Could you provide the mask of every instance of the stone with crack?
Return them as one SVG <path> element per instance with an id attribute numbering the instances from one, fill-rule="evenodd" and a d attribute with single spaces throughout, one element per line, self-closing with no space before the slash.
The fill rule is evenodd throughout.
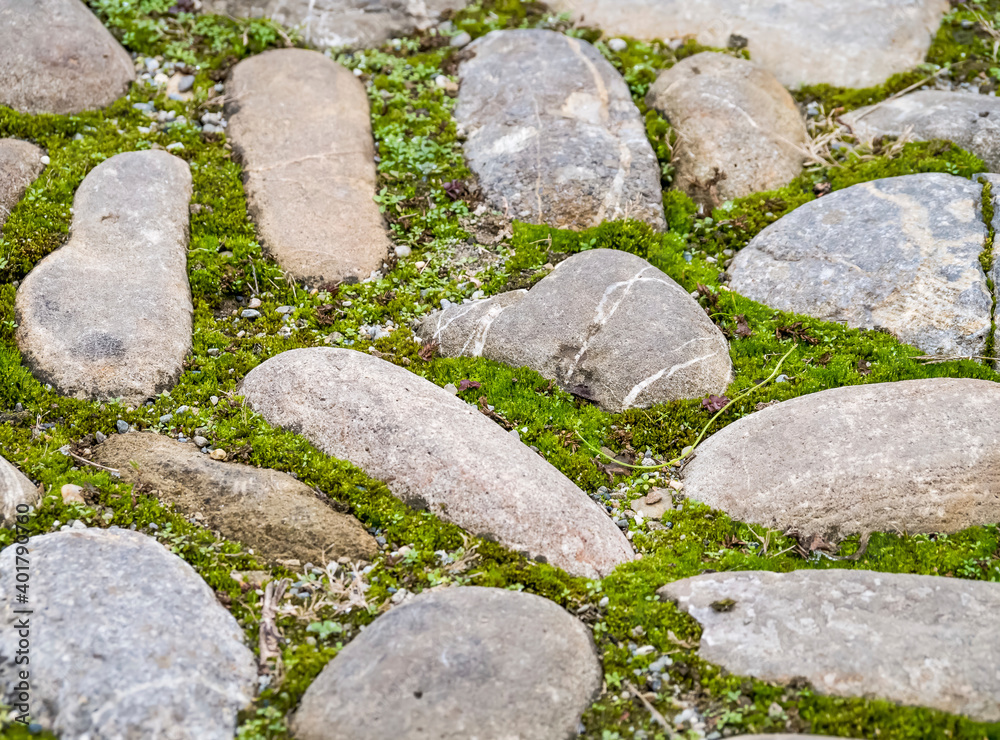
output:
<path id="1" fill-rule="evenodd" d="M 658 229 L 665 228 L 660 181 L 660 167 L 646 135 L 643 121 L 620 74 L 588 42 L 544 29 L 495 30 L 469 45 L 463 53 L 475 54 L 459 66 L 461 83 L 455 113 L 458 126 L 466 131 L 465 155 L 490 205 L 513 219 L 563 228 L 583 229 L 611 220 L 629 218 L 645 222 Z"/>
<path id="2" fill-rule="evenodd" d="M 437 341 L 442 356 L 481 356 L 516 367 L 527 366 L 556 381 L 561 387 L 612 412 L 674 400 L 724 393 L 733 376 L 726 339 L 701 308 L 675 281 L 640 257 L 623 251 L 596 249 L 579 253 L 560 263 L 553 272 L 528 291 L 511 291 L 483 301 L 453 306 L 425 317 L 417 332 L 426 341 Z"/>
<path id="3" fill-rule="evenodd" d="M 886 328 L 905 343 L 937 356 L 982 356 L 991 326 L 992 299 L 980 259 L 988 235 L 981 208 L 982 185 L 944 173 L 925 173 L 877 180 L 858 184 L 807 203 L 767 227 L 736 255 L 728 270 L 732 290 L 770 307 L 861 328 Z"/>

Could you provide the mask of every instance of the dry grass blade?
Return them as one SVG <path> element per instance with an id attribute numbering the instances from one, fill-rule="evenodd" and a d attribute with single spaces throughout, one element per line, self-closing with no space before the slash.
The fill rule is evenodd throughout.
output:
<path id="1" fill-rule="evenodd" d="M 345 613 L 355 609 L 369 609 L 369 605 L 365 596 L 368 586 L 361 571 L 363 565 L 359 562 L 351 565 L 349 572 L 346 567 L 338 568 L 334 562 L 327 566 L 327 578 L 326 593 L 333 598 L 333 607 L 335 612 L 339 614 Z"/>
<path id="2" fill-rule="evenodd" d="M 1000 358 L 987 356 L 971 355 L 957 355 L 939 356 L 923 355 L 913 357 L 913 359 L 926 364 L 938 364 L 953 361 L 966 360 L 992 362 L 997 362 Z"/>
<path id="3" fill-rule="evenodd" d="M 674 731 L 662 714 L 656 709 L 634 685 L 626 681 L 625 685 L 629 692 L 640 701 L 650 714 L 654 721 L 662 727 L 670 738 L 675 737 Z"/>
<path id="4" fill-rule="evenodd" d="M 290 582 L 287 578 L 269 582 L 265 588 L 259 632 L 259 649 L 258 670 L 260 674 L 267 674 L 271 672 L 270 662 L 272 658 L 276 658 L 280 661 L 280 643 L 281 635 L 275 623 L 279 605 Z"/>

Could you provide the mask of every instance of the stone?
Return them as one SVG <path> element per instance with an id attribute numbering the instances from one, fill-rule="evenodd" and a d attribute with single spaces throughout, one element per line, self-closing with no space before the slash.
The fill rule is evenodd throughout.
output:
<path id="1" fill-rule="evenodd" d="M 811 0 L 807 3 L 784 0 L 699 0 L 551 0 L 550 7 L 557 12 L 568 12 L 609 34 L 617 34 L 649 40 L 694 37 L 705 46 L 720 47 L 746 44 L 753 60 L 773 73 L 785 87 L 825 83 L 837 86 L 856 88 L 878 85 L 895 73 L 907 71 L 923 62 L 942 18 L 949 8 L 948 0 Z"/>
<path id="2" fill-rule="evenodd" d="M 378 206 L 374 201 L 376 176 L 368 99 L 363 85 L 351 72 L 320 53 L 299 49 L 280 49 L 253 56 L 234 66 L 226 87 L 227 97 L 228 137 L 243 165 L 249 212 L 255 222 L 262 244 L 293 277 L 312 283 L 339 282 L 348 279 L 365 279 L 387 259 L 390 244 Z"/>
<path id="3" fill-rule="evenodd" d="M 474 55 L 459 66 L 460 88 L 454 118 L 466 133 L 465 156 L 478 178 L 488 204 L 513 219 L 563 228 L 584 229 L 609 220 L 629 218 L 647 222 L 656 229 L 665 228 L 659 165 L 645 132 L 644 123 L 621 76 L 590 43 L 547 30 L 521 29 L 493 31 L 470 44 L 464 53 Z"/>
<path id="4" fill-rule="evenodd" d="M 8 527 L 14 524 L 18 506 L 34 506 L 41 498 L 41 494 L 38 488 L 17 468 L 5 459 L 0 456 L 0 526 Z"/>
<path id="5" fill-rule="evenodd" d="M 14 560 L 18 554 L 30 560 L 30 602 L 31 674 L 30 711 L 33 720 L 63 739 L 160 737 L 175 740 L 229 740 L 236 733 L 237 713 L 251 701 L 257 676 L 255 660 L 234 617 L 218 603 L 213 591 L 189 565 L 148 536 L 126 530 L 74 529 L 30 538 L 26 555 L 16 544 L 0 552 L 0 677 L 0 687 L 9 704 L 18 681 L 15 657 L 19 640 L 15 597 Z"/>
<path id="6" fill-rule="evenodd" d="M 982 355 L 990 328 L 991 296 L 979 259 L 988 233 L 981 214 L 981 184 L 938 172 L 882 179 L 859 184 L 806 203 L 767 227 L 734 257 L 728 271 L 731 289 L 769 307 L 863 328 L 885 327 L 904 343 L 915 345 L 926 353 L 941 356 Z"/>
<path id="7" fill-rule="evenodd" d="M 69 114 L 105 107 L 127 93 L 136 73 L 130 56 L 81 0 L 0 0 L 0 77 L 4 82 L 0 87 L 0 104 L 24 113 L 36 114 L 41 113 Z"/>
<path id="8" fill-rule="evenodd" d="M 647 104 L 665 114 L 678 135 L 673 162 L 677 170 L 675 181 L 678 187 L 710 210 L 725 201 L 784 186 L 802 172 L 804 146 L 808 139 L 804 121 L 793 98 L 770 72 L 749 61 L 722 53 L 704 52 L 687 58 L 661 72 L 647 95 Z"/>
<path id="9" fill-rule="evenodd" d="M 528 366 L 574 394 L 598 403 L 604 410 L 615 412 L 634 407 L 646 407 L 667 401 L 723 393 L 732 379 L 732 368 L 726 339 L 694 299 L 668 276 L 636 255 L 617 250 L 593 249 L 569 257 L 529 291 L 511 291 L 486 300 L 453 306 L 425 317 L 417 333 L 426 341 L 437 341 L 442 356 L 481 356 L 516 367 Z"/>
<path id="10" fill-rule="evenodd" d="M 648 519 L 661 519 L 665 513 L 673 508 L 672 498 L 669 494 L 665 496 L 657 490 L 643 498 L 636 499 L 629 504 L 632 511 Z"/>
<path id="11" fill-rule="evenodd" d="M 432 737 L 436 740 L 465 740 L 471 737 L 540 740 L 575 737 L 581 715 L 601 689 L 603 672 L 588 628 L 556 604 L 536 595 L 493 588 L 455 587 L 420 594 L 375 620 L 328 664 L 305 693 L 292 725 L 299 740 L 415 740 Z"/>
<path id="12" fill-rule="evenodd" d="M 944 577 L 830 569 L 826 570 L 800 570 L 783 574 L 768 572 L 713 573 L 677 581 L 657 590 L 661 598 L 674 601 L 703 626 L 699 655 L 734 674 L 751 676 L 769 682 L 786 683 L 803 676 L 819 694 L 847 697 L 872 697 L 959 714 L 984 723 L 1000 721 L 1000 643 L 986 636 L 995 634 L 1000 600 L 1000 584 Z"/>
<path id="13" fill-rule="evenodd" d="M 386 483 L 393 494 L 415 508 L 424 509 L 477 535 L 491 538 L 509 548 L 583 577 L 600 577 L 634 556 L 630 545 L 599 506 L 565 476 L 469 404 L 403 368 L 364 353 L 346 349 L 316 348 L 285 351 L 251 370 L 238 389 L 248 405 L 271 424 L 299 433 L 328 455 L 348 461 Z"/>
<path id="14" fill-rule="evenodd" d="M 1000 520 L 1000 383 L 971 379 L 934 378 L 836 388 L 791 399 L 739 419 L 706 439 L 684 471 L 684 489 L 689 497 L 726 512 L 734 519 L 802 533 L 844 537 L 873 531 L 936 532 L 952 533 L 973 525 L 987 525 Z"/>
<path id="15" fill-rule="evenodd" d="M 12 210 L 21 199 L 28 188 L 45 167 L 42 161 L 44 151 L 31 143 L 17 139 L 3 138 L 0 142 L 0 231 Z"/>
<path id="16" fill-rule="evenodd" d="M 94 400 L 122 399 L 125 403 L 138 404 L 172 386 L 182 374 L 184 356 L 191 350 L 192 302 L 187 276 L 188 223 L 192 181 L 187 162 L 160 150 L 119 153 L 90 171 L 76 192 L 69 241 L 35 265 L 17 291 L 15 306 L 18 318 L 17 341 L 27 365 L 41 382 L 51 383 L 62 395 Z"/>
<path id="17" fill-rule="evenodd" d="M 321 49 L 339 47 L 365 48 L 378 46 L 391 39 L 409 35 L 419 30 L 426 30 L 437 23 L 447 12 L 460 10 L 467 4 L 468 0 L 345 0 L 202 0 L 202 11 L 240 17 L 269 17 L 283 25 L 299 29 L 308 43 Z"/>
<path id="18" fill-rule="evenodd" d="M 942 139 L 951 141 L 981 158 L 990 172 L 1000 172 L 1000 99 L 988 95 L 936 90 L 922 90 L 873 106 L 864 107 L 843 115 L 841 119 L 859 139 L 864 140 L 882 136 L 902 136 L 908 133 L 912 140 Z"/>
<path id="19" fill-rule="evenodd" d="M 204 515 L 204 525 L 252 548 L 255 553 L 272 560 L 299 559 L 304 562 L 325 563 L 345 556 L 353 560 L 371 560 L 378 551 L 375 541 L 357 520 L 336 510 L 318 497 L 310 487 L 285 473 L 238 464 L 218 462 L 191 446 L 152 433 L 133 433 L 114 436 L 94 449 L 93 461 L 118 470 L 123 481 L 139 485 L 165 503 L 174 505 L 184 516 Z"/>

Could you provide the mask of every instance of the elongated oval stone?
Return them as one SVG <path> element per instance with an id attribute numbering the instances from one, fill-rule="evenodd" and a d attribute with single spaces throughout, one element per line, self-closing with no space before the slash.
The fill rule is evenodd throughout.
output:
<path id="1" fill-rule="evenodd" d="M 191 347 L 192 303 L 186 270 L 191 175 L 186 162 L 166 152 L 152 150 L 119 154 L 96 166 L 81 183 L 74 200 L 74 213 L 69 241 L 39 262 L 18 288 L 15 305 L 18 319 L 17 343 L 34 376 L 53 385 L 63 395 L 89 399 L 120 399 L 135 405 L 173 385 L 182 371 L 183 359 Z"/>
<path id="2" fill-rule="evenodd" d="M 40 492 L 32 482 L 19 470 L 4 458 L 0 456 L 0 526 L 8 526 L 14 523 L 18 507 L 22 505 L 34 505 L 41 497 Z"/>
<path id="3" fill-rule="evenodd" d="M 245 378 L 240 389 L 248 405 L 272 424 L 300 433 L 328 455 L 350 461 L 372 476 L 385 481 L 392 493 L 412 506 L 427 510 L 477 535 L 491 537 L 507 547 L 560 567 L 572 574 L 590 577 L 604 576 L 617 565 L 634 559 L 630 544 L 603 510 L 560 472 L 473 407 L 426 380 L 384 360 L 354 350 L 319 348 L 286 351 L 257 366 Z"/>
<path id="4" fill-rule="evenodd" d="M 27 189 L 45 167 L 40 158 L 44 155 L 44 151 L 29 142 L 16 139 L 0 139 L 0 230 L 14 207 L 19 202 Z"/>
<path id="5" fill-rule="evenodd" d="M 316 284 L 368 278 L 387 256 L 390 244 L 378 206 L 374 201 L 376 177 L 368 98 L 361 82 L 349 71 L 318 52 L 284 48 L 249 57 L 234 67 L 227 85 L 228 134 L 237 154 L 242 158 L 248 206 L 264 247 L 295 278 Z"/>

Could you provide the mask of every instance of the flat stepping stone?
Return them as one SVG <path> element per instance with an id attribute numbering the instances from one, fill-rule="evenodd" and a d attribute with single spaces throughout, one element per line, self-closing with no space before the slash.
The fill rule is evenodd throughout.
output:
<path id="1" fill-rule="evenodd" d="M 505 546 L 561 568 L 574 575 L 598 578 L 635 556 L 628 541 L 602 509 L 564 475 L 477 410 L 436 385 L 389 362 L 353 350 L 316 348 L 286 351 L 257 366 L 244 379 L 240 391 L 249 406 L 271 424 L 299 433 L 328 455 L 349 461 L 387 484 L 393 494 L 414 508 L 425 509 L 477 535 L 490 537 Z"/>
<path id="2" fill-rule="evenodd" d="M 362 48 L 375 47 L 388 40 L 410 35 L 416 31 L 426 29 L 438 23 L 447 11 L 457 11 L 464 7 L 469 0 L 423 0 L 419 2 L 402 2 L 396 0 L 251 0 L 202 0 L 202 12 L 242 17 L 268 17 L 285 26 L 298 29 L 309 44 L 321 48 L 343 47 Z"/>
<path id="3" fill-rule="evenodd" d="M 601 690 L 603 672 L 588 628 L 559 606 L 537 595 L 491 588 L 455 587 L 421 594 L 375 620 L 328 664 L 304 695 L 292 727 L 298 740 L 425 740 L 466 740 L 471 737 L 549 740 L 574 736 L 582 713 Z"/>
<path id="4" fill-rule="evenodd" d="M 191 176 L 187 162 L 161 150 L 120 153 L 96 166 L 86 177 L 74 197 L 74 213 L 68 242 L 39 262 L 18 288 L 15 305 L 19 322 L 16 338 L 25 361 L 37 378 L 54 386 L 61 394 L 91 400 L 121 399 L 135 405 L 174 385 L 182 372 L 184 356 L 191 350 L 192 304 L 186 269 Z"/>
<path id="5" fill-rule="evenodd" d="M 205 525 L 229 538 L 252 547 L 255 553 L 272 560 L 297 559 L 301 562 L 325 563 L 345 556 L 353 560 L 371 560 L 377 552 L 377 544 L 358 520 L 333 509 L 331 505 L 319 499 L 311 488 L 287 474 L 272 470 L 213 460 L 190 444 L 184 444 L 152 433 L 130 433 L 123 435 L 113 435 L 94 449 L 94 461 L 118 470 L 123 480 L 143 486 L 163 502 L 174 505 L 187 516 L 203 515 Z"/>
<path id="6" fill-rule="evenodd" d="M 859 139 L 863 140 L 885 135 L 900 136 L 907 132 L 915 140 L 943 139 L 951 141 L 981 158 L 990 172 L 1000 172 L 1000 99 L 986 95 L 946 91 L 922 90 L 877 105 L 861 108 L 841 117 Z"/>
<path id="7" fill-rule="evenodd" d="M 783 186 L 801 173 L 804 147 L 808 137 L 804 121 L 793 98 L 770 72 L 749 61 L 721 53 L 705 52 L 687 58 L 660 73 L 647 96 L 647 104 L 663 113 L 678 132 L 678 142 L 673 151 L 677 186 L 698 202 L 712 209 L 725 201 Z"/>
<path id="8" fill-rule="evenodd" d="M 658 229 L 665 229 L 659 165 L 645 132 L 644 123 L 621 76 L 590 43 L 547 30 L 522 29 L 491 32 L 466 47 L 475 56 L 459 65 L 461 82 L 455 114 L 459 127 L 466 131 L 465 154 L 491 206 L 518 220 L 563 228 L 584 229 L 611 220 L 628 218 L 643 221 Z"/>
<path id="9" fill-rule="evenodd" d="M 895 73 L 907 71 L 924 61 L 933 37 L 949 7 L 948 0 L 816 0 L 805 2 L 747 2 L 743 0 L 702 0 L 694 3 L 687 0 L 550 0 L 549 5 L 555 12 L 568 12 L 610 35 L 625 35 L 643 39 L 676 39 L 693 36 L 704 45 L 718 47 L 746 44 L 752 59 L 773 73 L 787 87 L 821 83 L 854 88 L 878 85 Z"/>
<path id="10" fill-rule="evenodd" d="M 736 520 L 812 534 L 843 537 L 876 531 L 955 532 L 970 526 L 1000 522 L 1000 499 L 995 474 L 1000 462 L 1000 384 L 984 380 L 937 378 L 835 388 L 785 401 L 745 417 L 716 432 L 700 446 L 684 473 L 685 492 L 692 498 L 722 510 Z"/>
<path id="11" fill-rule="evenodd" d="M 8 546 L 0 555 L 0 683 L 8 697 L 17 687 L 24 666 L 15 664 L 25 619 L 30 627 L 30 713 L 33 720 L 65 740 L 93 738 L 169 738 L 179 740 L 230 740 L 235 734 L 238 712 L 252 700 L 257 671 L 253 653 L 245 646 L 243 632 L 232 615 L 220 605 L 213 591 L 190 566 L 150 537 L 125 530 L 67 530 L 30 538 L 28 546 Z M 16 603 L 15 556 L 31 568 L 27 604 Z"/>
<path id="12" fill-rule="evenodd" d="M 391 245 L 375 200 L 376 175 L 368 99 L 363 84 L 348 70 L 318 52 L 298 49 L 281 49 L 253 56 L 233 67 L 227 86 L 228 135 L 238 156 L 242 157 L 248 207 L 264 246 L 286 271 L 297 279 L 316 284 L 368 278 L 386 259 Z"/>
<path id="13" fill-rule="evenodd" d="M 703 626 L 699 656 L 735 674 L 752 676 L 768 682 L 786 683 L 803 676 L 819 694 L 847 697 L 877 698 L 964 715 L 981 722 L 1000 721 L 1000 643 L 994 639 L 1000 602 L 1000 584 L 942 577 L 841 570 L 801 570 L 782 574 L 769 572 L 711 573 L 671 583 L 658 590 L 659 597 L 673 601 Z"/>
<path id="14" fill-rule="evenodd" d="M 126 93 L 135 76 L 134 65 L 129 55 L 81 0 L 0 0 L 0 100 L 0 104 L 30 114 L 44 113 L 69 114 L 105 107 Z"/>
<path id="15" fill-rule="evenodd" d="M 44 151 L 31 143 L 16 139 L 6 138 L 0 140 L 0 230 L 2 228 L 12 210 L 21 199 L 28 188 L 45 167 L 42 161 Z"/>
<path id="16" fill-rule="evenodd" d="M 581 398 L 586 398 L 613 412 L 680 399 L 723 393 L 733 378 L 727 340 L 692 297 L 671 278 L 636 255 L 616 250 L 596 249 L 579 253 L 560 263 L 553 272 L 528 291 L 508 292 L 489 299 L 450 307 L 424 318 L 418 333 L 427 341 L 437 341 L 442 356 L 481 356 L 516 367 L 528 366 Z"/>
<path id="17" fill-rule="evenodd" d="M 17 468 L 5 459 L 0 456 L 0 526 L 11 526 L 15 521 L 19 506 L 32 506 L 40 500 L 41 495 L 37 487 Z"/>
<path id="18" fill-rule="evenodd" d="M 765 229 L 737 254 L 728 270 L 731 290 L 776 309 L 799 313 L 860 328 L 885 327 L 903 341 L 936 356 L 982 355 L 990 328 L 991 295 L 979 260 L 988 234 L 981 213 L 981 184 L 938 172 L 875 180 L 846 188 L 800 206 Z"/>

